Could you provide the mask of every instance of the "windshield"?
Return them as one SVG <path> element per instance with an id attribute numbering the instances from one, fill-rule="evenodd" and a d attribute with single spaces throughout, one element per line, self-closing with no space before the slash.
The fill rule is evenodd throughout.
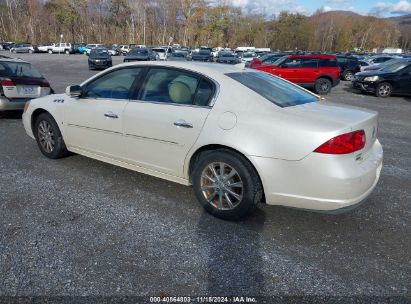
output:
<path id="1" fill-rule="evenodd" d="M 39 78 L 43 78 L 43 76 L 33 67 L 28 63 L 5 62 L 4 62 L 0 62 L 0 77 L 22 77 Z"/>
<path id="2" fill-rule="evenodd" d="M 235 55 L 231 53 L 227 52 L 225 53 L 221 53 L 219 54 L 221 58 L 222 57 L 235 57 Z"/>
<path id="3" fill-rule="evenodd" d="M 109 57 L 109 52 L 108 54 L 107 50 L 103 50 L 93 49 L 90 54 L 90 58 L 101 57 Z"/>
<path id="4" fill-rule="evenodd" d="M 199 54 L 204 55 L 209 55 L 211 52 L 208 50 L 201 50 L 200 49 Z"/>
<path id="5" fill-rule="evenodd" d="M 158 53 L 165 53 L 166 50 L 164 49 L 151 49 L 154 51 Z"/>
<path id="6" fill-rule="evenodd" d="M 397 72 L 402 69 L 406 67 L 411 64 L 408 62 L 398 62 L 391 65 L 384 67 L 381 71 L 393 73 Z"/>
<path id="7" fill-rule="evenodd" d="M 278 66 L 282 65 L 288 58 L 288 56 L 284 56 L 276 60 L 273 64 L 273 65 Z"/>
<path id="8" fill-rule="evenodd" d="M 275 104 L 281 107 L 287 107 L 318 101 L 318 98 L 295 85 L 289 83 L 279 78 L 263 72 L 238 72 L 234 73 L 228 73 L 227 76 L 237 81 L 265 98 Z"/>
<path id="9" fill-rule="evenodd" d="M 253 53 L 245 53 L 241 56 L 244 58 L 250 58 L 255 57 L 255 54 Z"/>
<path id="10" fill-rule="evenodd" d="M 135 56 L 147 56 L 148 54 L 148 50 L 146 49 L 134 49 L 128 54 Z"/>
<path id="11" fill-rule="evenodd" d="M 172 58 L 173 57 L 179 57 L 184 58 L 185 56 L 186 55 L 182 52 L 174 52 L 170 54 Z"/>

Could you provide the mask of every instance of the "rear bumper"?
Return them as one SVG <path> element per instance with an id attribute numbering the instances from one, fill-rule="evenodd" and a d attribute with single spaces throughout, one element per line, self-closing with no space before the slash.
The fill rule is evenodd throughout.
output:
<path id="1" fill-rule="evenodd" d="M 25 103 L 30 99 L 18 99 L 10 100 L 7 98 L 4 97 L 0 98 L 0 111 L 13 110 L 23 110 Z"/>
<path id="2" fill-rule="evenodd" d="M 357 153 L 345 155 L 329 155 L 314 153 L 299 161 L 289 161 L 257 157 L 250 157 L 260 175 L 263 184 L 267 204 L 274 205 L 281 205 L 304 209 L 337 213 L 346 211 L 365 200 L 371 194 L 379 179 L 382 166 L 383 152 L 380 144 L 377 139 L 372 147 L 362 155 L 362 160 L 356 160 Z"/>

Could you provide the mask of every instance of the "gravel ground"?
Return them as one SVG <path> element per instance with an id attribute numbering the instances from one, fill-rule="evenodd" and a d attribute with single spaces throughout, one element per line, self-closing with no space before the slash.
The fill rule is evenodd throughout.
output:
<path id="1" fill-rule="evenodd" d="M 338 296 L 347 301 L 373 302 L 389 300 L 381 297 L 392 297 L 393 303 L 410 301 L 411 279 L 411 155 L 411 99 L 400 97 L 381 99 L 352 92 L 347 83 L 342 83 L 326 98 L 330 101 L 373 109 L 380 113 L 379 137 L 384 149 L 384 164 L 379 184 L 366 203 L 354 211 L 341 215 L 327 215 L 274 206 L 261 205 L 255 214 L 241 222 L 229 222 L 217 219 L 205 213 L 197 202 L 190 188 L 76 155 L 56 161 L 43 157 L 33 140 L 26 136 L 18 113 L 0 114 L 0 303 L 11 299 L 6 296 L 110 296 L 209 295 L 264 296 L 268 303 L 271 296 Z M 87 56 L 34 54 L 18 56 L 32 62 L 51 83 L 56 92 L 63 92 L 67 85 L 79 83 L 97 72 L 87 70 Z M 121 63 L 122 57 L 114 57 L 114 63 Z"/>

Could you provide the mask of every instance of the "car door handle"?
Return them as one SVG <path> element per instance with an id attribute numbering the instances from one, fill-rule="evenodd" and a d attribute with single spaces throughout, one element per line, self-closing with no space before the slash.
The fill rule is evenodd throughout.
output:
<path id="1" fill-rule="evenodd" d="M 107 112 L 109 113 L 105 113 L 104 116 L 108 118 L 110 118 L 117 119 L 118 117 L 119 116 L 111 112 Z"/>
<path id="2" fill-rule="evenodd" d="M 174 121 L 174 126 L 188 128 L 193 128 L 193 125 L 192 124 L 187 122 L 184 120 L 179 120 L 175 122 Z"/>

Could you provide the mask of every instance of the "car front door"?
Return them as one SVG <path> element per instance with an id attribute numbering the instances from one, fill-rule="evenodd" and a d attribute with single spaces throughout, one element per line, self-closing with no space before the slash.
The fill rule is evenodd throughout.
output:
<path id="1" fill-rule="evenodd" d="M 215 83 L 197 74 L 183 70 L 172 68 L 153 67 L 148 70 L 144 81 L 135 96 L 135 100 L 128 103 L 124 112 L 124 137 L 127 162 L 157 172 L 181 178 L 185 177 L 183 171 L 184 161 L 189 150 L 198 138 L 210 109 L 209 103 L 215 91 Z"/>
<path id="2" fill-rule="evenodd" d="M 300 81 L 303 77 L 301 70 L 301 59 L 299 58 L 288 58 L 286 62 L 282 64 L 276 72 L 276 75 L 285 79 L 292 82 L 296 83 Z"/>
<path id="3" fill-rule="evenodd" d="M 66 144 L 72 148 L 77 149 L 107 157 L 120 159 L 123 155 L 123 113 L 129 98 L 133 86 L 141 74 L 142 68 L 121 68 L 105 74 L 83 85 L 83 93 L 81 97 L 69 97 L 65 102 L 65 115 L 64 122 L 66 134 Z"/>
<path id="4" fill-rule="evenodd" d="M 317 78 L 319 74 L 318 62 L 319 60 L 315 58 L 303 58 L 301 62 L 301 67 L 297 73 L 296 80 L 297 81 L 294 82 L 303 84 L 314 83 Z"/>
<path id="5" fill-rule="evenodd" d="M 394 89 L 394 93 L 398 93 L 402 94 L 411 95 L 411 65 L 408 66 L 398 73 L 397 79 L 396 77 L 397 87 L 395 91 Z"/>

